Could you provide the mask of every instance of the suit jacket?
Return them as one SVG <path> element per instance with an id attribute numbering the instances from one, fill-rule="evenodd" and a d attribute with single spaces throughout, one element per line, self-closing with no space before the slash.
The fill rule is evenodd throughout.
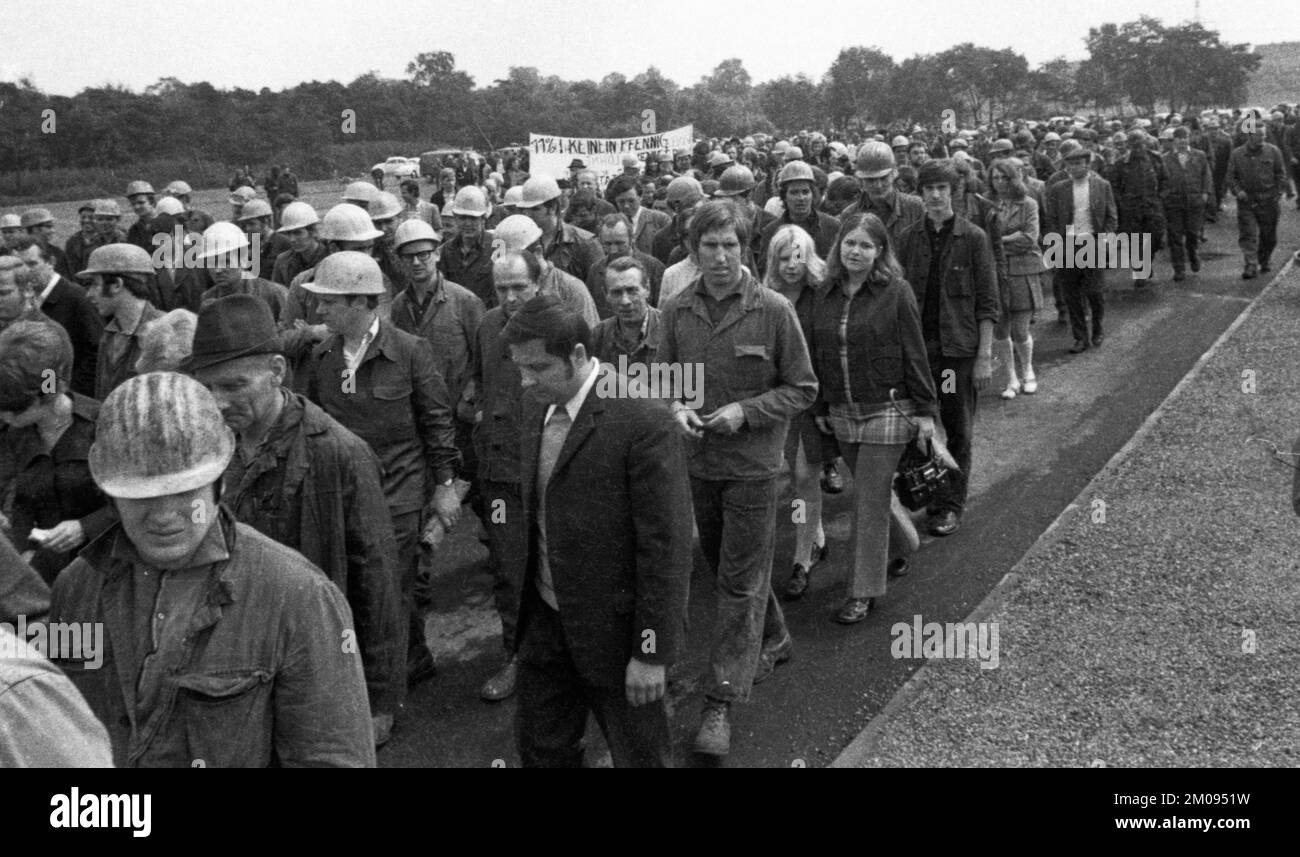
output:
<path id="1" fill-rule="evenodd" d="M 671 223 L 670 216 L 662 212 L 647 208 L 643 206 L 636 225 L 632 243 L 635 249 L 646 254 L 652 254 L 654 238 L 656 234 Z"/>
<path id="2" fill-rule="evenodd" d="M 1118 225 L 1117 212 L 1110 184 L 1099 175 L 1090 172 L 1088 177 L 1090 202 L 1090 216 L 1095 234 L 1114 233 Z M 1074 210 L 1073 195 L 1073 180 L 1067 180 L 1049 186 L 1046 192 L 1047 211 L 1043 232 L 1063 235 L 1067 226 L 1073 223 Z"/>
<path id="3" fill-rule="evenodd" d="M 600 366 L 601 376 L 581 407 L 562 448 L 547 487 L 547 544 L 550 570 L 561 621 L 575 667 L 584 680 L 599 687 L 622 688 L 629 659 L 634 656 L 649 663 L 670 665 L 684 648 L 684 621 L 692 562 L 691 505 L 683 446 L 666 403 L 645 398 L 601 395 L 601 384 L 619 380 L 609 366 Z M 534 395 L 524 395 L 521 470 L 524 519 L 529 531 L 529 560 L 521 593 L 534 586 L 537 572 L 537 512 L 536 477 L 546 404 Z M 527 627 L 527 617 L 520 615 L 520 628 Z"/>
<path id="4" fill-rule="evenodd" d="M 89 397 L 94 397 L 99 344 L 103 333 L 103 323 L 97 311 L 82 287 L 64 277 L 60 276 L 50 293 L 42 304 L 41 311 L 64 328 L 73 346 L 74 358 L 71 386 L 73 391 Z"/>
<path id="5" fill-rule="evenodd" d="M 1214 187 L 1212 174 L 1207 157 L 1200 150 L 1190 149 L 1185 167 L 1180 163 L 1176 153 L 1172 152 L 1163 155 L 1163 160 L 1168 179 L 1165 186 L 1162 202 L 1166 208 L 1179 209 L 1198 209 L 1214 197 Z"/>

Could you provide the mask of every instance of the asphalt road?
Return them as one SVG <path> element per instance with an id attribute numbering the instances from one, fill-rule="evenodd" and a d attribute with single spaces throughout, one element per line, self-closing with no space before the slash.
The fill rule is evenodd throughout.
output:
<path id="1" fill-rule="evenodd" d="M 917 661 L 891 658 L 889 626 L 920 614 L 926 623 L 959 621 L 977 604 L 1126 440 L 1264 285 L 1267 279 L 1241 281 L 1234 215 L 1208 227 L 1203 272 L 1175 285 L 1166 253 L 1156 257 L 1154 283 L 1136 292 L 1124 275 L 1111 275 L 1104 347 L 1077 356 L 1066 353 L 1073 340 L 1049 309 L 1033 327 L 1040 392 L 1005 402 L 991 389 L 980 398 L 971 497 L 961 531 L 945 540 L 927 537 L 907 577 L 894 582 L 867 622 L 846 628 L 830 620 L 844 596 L 850 493 L 828 498 L 823 510 L 831 557 L 814 570 L 808 594 L 785 611 L 795 643 L 795 657 L 755 690 L 750 704 L 733 708 L 732 752 L 725 766 L 822 766 L 831 762 L 917 668 Z M 500 641 L 477 523 L 455 534 L 438 566 L 437 609 L 427 623 L 440 674 L 413 691 L 392 742 L 378 754 L 383 766 L 518 766 L 512 735 L 513 701 L 488 705 L 477 698 L 477 689 L 501 664 Z M 713 601 L 711 577 L 698 558 L 692 584 L 689 657 L 674 673 L 683 677 L 673 705 L 678 765 L 707 766 L 715 763 L 689 752 L 702 699 L 696 685 L 706 665 Z M 1297 212 L 1285 201 L 1276 266 L 1297 248 Z M 793 543 L 792 527 L 779 525 L 774 580 L 788 577 Z M 602 754 L 598 730 L 589 729 L 589 761 L 597 765 Z"/>

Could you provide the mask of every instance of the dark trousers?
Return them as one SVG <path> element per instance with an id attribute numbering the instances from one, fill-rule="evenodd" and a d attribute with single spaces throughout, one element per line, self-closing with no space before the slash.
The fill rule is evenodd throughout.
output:
<path id="1" fill-rule="evenodd" d="M 415 604 L 414 592 L 419 555 L 418 541 L 421 531 L 421 514 L 419 511 L 393 515 L 394 532 L 396 545 L 396 566 L 400 576 L 396 582 L 399 594 L 399 634 L 398 659 L 403 661 L 402 668 L 397 674 L 402 677 L 401 686 L 405 686 L 405 659 L 409 659 L 420 648 L 426 646 L 423 613 Z"/>
<path id="2" fill-rule="evenodd" d="M 707 696 L 716 701 L 743 702 L 748 699 L 760 652 L 764 644 L 777 644 L 788 635 L 782 611 L 772 592 L 771 574 L 776 526 L 776 478 L 752 481 L 706 480 L 690 477 L 693 505 L 702 553 L 716 578 L 717 601 Z"/>
<path id="3" fill-rule="evenodd" d="M 525 575 L 528 553 L 528 535 L 519 484 L 484 480 L 479 487 L 482 506 L 481 517 L 487 534 L 490 562 L 494 577 L 494 601 L 502 626 L 502 641 L 507 652 L 514 652 L 518 621 L 519 590 Z"/>
<path id="4" fill-rule="evenodd" d="M 1165 212 L 1167 233 L 1172 265 L 1176 273 L 1183 272 L 1187 263 L 1192 262 L 1199 264 L 1198 247 L 1203 226 L 1204 214 L 1204 207 L 1197 206 L 1189 208 L 1167 208 Z"/>
<path id="5" fill-rule="evenodd" d="M 962 514 L 967 498 L 972 458 L 973 430 L 977 407 L 977 397 L 973 379 L 974 357 L 947 357 L 935 352 L 932 347 L 929 356 L 930 367 L 939 399 L 940 418 L 946 435 L 948 449 L 960 468 L 960 472 L 951 474 L 947 488 L 936 497 L 930 507 L 932 514 L 950 511 Z"/>
<path id="6" fill-rule="evenodd" d="M 1261 197 L 1249 196 L 1244 200 L 1238 199 L 1239 246 L 1243 253 L 1245 264 L 1268 265 L 1277 243 L 1277 227 L 1280 214 L 1280 205 L 1277 197 Z"/>
<path id="7" fill-rule="evenodd" d="M 1069 315 L 1071 328 L 1075 339 L 1090 344 L 1093 337 L 1102 334 L 1102 324 L 1104 316 L 1104 270 L 1092 268 L 1059 268 L 1054 271 L 1054 277 L 1061 283 Z M 1088 320 L 1089 310 L 1092 318 L 1090 335 Z"/>
<path id="8" fill-rule="evenodd" d="M 558 613 L 545 604 L 530 585 L 521 633 L 515 726 L 518 749 L 524 767 L 581 767 L 583 753 L 582 742 L 589 711 L 602 729 L 615 767 L 672 767 L 671 742 L 664 700 L 635 707 L 627 702 L 623 685 L 605 687 L 593 685 L 578 674 Z"/>

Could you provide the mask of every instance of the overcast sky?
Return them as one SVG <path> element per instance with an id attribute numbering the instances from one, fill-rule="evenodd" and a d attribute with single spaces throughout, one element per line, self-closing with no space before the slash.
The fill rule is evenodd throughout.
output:
<path id="1" fill-rule="evenodd" d="M 1170 24 L 1192 19 L 1195 0 L 1048 2 L 1041 0 L 942 0 L 887 3 L 695 0 L 531 0 L 451 2 L 423 0 L 229 0 L 182 4 L 156 0 L 49 1 L 5 4 L 0 81 L 27 75 L 44 91 L 67 96 L 87 86 L 119 83 L 138 91 L 167 75 L 189 83 L 207 81 L 220 88 L 281 89 L 309 79 L 349 81 L 372 69 L 385 77 L 404 77 L 406 64 L 422 51 L 449 50 L 480 87 L 505 76 L 510 66 L 535 66 L 545 75 L 598 80 L 614 70 L 630 77 L 653 65 L 681 85 L 691 85 L 725 58 L 740 57 L 756 83 L 800 71 L 818 79 L 845 45 L 876 45 L 898 61 L 918 53 L 935 53 L 962 41 L 1022 52 L 1033 65 L 1058 56 L 1082 59 L 1088 27 L 1150 15 Z M 1256 44 L 1300 40 L 1300 5 L 1294 0 L 1200 0 L 1201 21 L 1228 41 Z"/>

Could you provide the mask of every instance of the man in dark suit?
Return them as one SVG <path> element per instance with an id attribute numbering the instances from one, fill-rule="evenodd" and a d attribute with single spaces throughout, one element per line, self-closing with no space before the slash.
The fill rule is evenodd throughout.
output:
<path id="1" fill-rule="evenodd" d="M 1118 220 L 1114 196 L 1109 182 L 1089 169 L 1091 155 L 1083 147 L 1065 142 L 1060 150 L 1070 179 L 1049 186 L 1047 191 L 1044 235 L 1051 235 L 1068 259 L 1056 259 L 1058 266 L 1054 275 L 1061 282 L 1076 343 L 1068 350 L 1076 354 L 1101 345 L 1103 340 L 1102 322 L 1104 311 L 1104 271 L 1100 266 L 1074 267 L 1073 260 L 1075 241 L 1085 239 L 1066 240 L 1066 236 L 1089 236 L 1094 240 L 1115 232 Z M 1090 333 L 1087 317 L 1090 308 L 1092 316 Z M 1078 216 L 1085 212 L 1087 222 L 1081 222 Z M 1048 253 L 1049 266 L 1055 254 Z"/>
<path id="2" fill-rule="evenodd" d="M 672 764 L 665 698 L 667 668 L 684 645 L 684 620 L 691 563 L 690 498 L 684 452 L 667 406 L 627 388 L 626 380 L 590 357 L 590 331 L 586 322 L 551 295 L 531 299 L 508 323 L 502 334 L 527 391 L 523 401 L 521 463 L 524 521 L 529 533 L 529 560 L 521 592 L 516 734 L 524 766 L 579 766 L 587 714 L 590 710 L 600 724 L 616 767 L 660 767 Z"/>
<path id="3" fill-rule="evenodd" d="M 655 235 L 670 224 L 671 218 L 665 213 L 644 207 L 641 203 L 640 184 L 637 178 L 625 175 L 614 177 L 606 189 L 607 199 L 617 207 L 618 211 L 627 217 L 632 226 L 631 236 L 633 249 L 642 253 L 652 254 Z"/>
<path id="4" fill-rule="evenodd" d="M 38 281 L 38 287 L 33 296 L 34 305 L 47 316 L 61 325 L 67 333 L 74 349 L 74 359 L 71 390 L 89 397 L 94 396 L 99 343 L 103 333 L 103 323 L 97 311 L 82 287 L 55 272 L 49 246 L 34 236 L 25 236 L 16 242 L 15 251 Z"/>

